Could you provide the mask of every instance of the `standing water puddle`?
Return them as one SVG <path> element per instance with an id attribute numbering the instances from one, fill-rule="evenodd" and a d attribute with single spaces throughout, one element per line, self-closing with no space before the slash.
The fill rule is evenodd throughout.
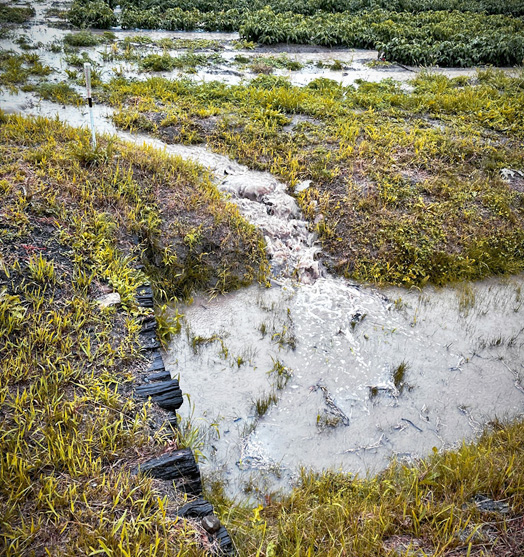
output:
<path id="1" fill-rule="evenodd" d="M 212 434 L 203 452 L 210 458 L 204 467 L 222 469 L 236 490 L 238 481 L 248 482 L 252 469 L 264 470 L 271 489 L 286 483 L 303 465 L 314 469 L 331 468 L 362 474 L 378 472 L 393 456 L 412 459 L 476 436 L 490 420 L 519 416 L 524 409 L 522 350 L 524 338 L 521 303 L 522 276 L 504 281 L 492 280 L 459 288 L 412 290 L 389 289 L 379 291 L 352 285 L 341 279 L 325 277 L 310 285 L 285 282 L 267 289 L 256 286 L 212 300 L 198 296 L 192 305 L 181 309 L 187 322 L 185 333 L 174 339 L 168 351 L 167 365 L 174 375 L 179 375 L 201 426 Z M 270 402 L 265 414 L 257 417 L 257 405 L 261 413 Z"/>

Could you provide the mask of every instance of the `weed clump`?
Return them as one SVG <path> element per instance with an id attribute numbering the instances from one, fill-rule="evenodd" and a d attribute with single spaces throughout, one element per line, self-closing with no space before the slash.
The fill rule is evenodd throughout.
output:
<path id="1" fill-rule="evenodd" d="M 408 369 L 408 364 L 404 361 L 397 366 L 392 370 L 392 380 L 395 387 L 400 394 L 403 390 L 406 384 L 405 381 L 405 376 Z"/>
<path id="2" fill-rule="evenodd" d="M 86 30 L 75 33 L 67 34 L 63 40 L 64 44 L 69 46 L 76 47 L 89 47 L 98 45 L 102 40 L 102 38 L 95 34 Z"/>
<path id="3" fill-rule="evenodd" d="M 0 87 L 6 87 L 15 91 L 20 87 L 27 86 L 31 78 L 48 76 L 53 71 L 50 67 L 41 63 L 39 56 L 35 53 L 25 53 L 19 54 L 12 51 L 0 51 Z"/>
<path id="4" fill-rule="evenodd" d="M 175 58 L 166 53 L 161 55 L 157 54 L 150 54 L 143 58 L 140 62 L 141 67 L 147 71 L 153 71 L 157 72 L 164 71 L 169 71 L 175 68 L 176 63 Z"/>
<path id="5" fill-rule="evenodd" d="M 66 83 L 42 83 L 36 88 L 41 98 L 63 104 L 73 104 L 78 105 L 84 102 L 82 98 L 71 86 Z"/>
<path id="6" fill-rule="evenodd" d="M 261 418 L 266 414 L 270 407 L 278 402 L 278 398 L 275 393 L 271 392 L 271 393 L 262 396 L 254 401 L 255 412 L 257 418 Z"/>
<path id="7" fill-rule="evenodd" d="M 102 0 L 86 1 L 88 0 L 75 0 L 72 5 L 67 15 L 69 21 L 73 26 L 81 28 L 92 28 L 107 29 L 116 25 L 117 21 L 116 17 L 109 3 Z"/>
<path id="8" fill-rule="evenodd" d="M 35 15 L 35 11 L 33 7 L 29 6 L 11 7 L 4 3 L 0 3 L 0 23 L 20 24 L 24 23 L 28 20 Z"/>

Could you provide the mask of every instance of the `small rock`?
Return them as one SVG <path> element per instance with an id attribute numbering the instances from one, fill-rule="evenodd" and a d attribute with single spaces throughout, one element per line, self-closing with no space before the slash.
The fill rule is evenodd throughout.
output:
<path id="1" fill-rule="evenodd" d="M 211 534 L 215 534 L 221 528 L 221 524 L 218 518 L 214 515 L 207 515 L 202 520 L 202 526 L 207 532 Z"/>
<path id="2" fill-rule="evenodd" d="M 295 187 L 295 191 L 296 193 L 301 192 L 307 189 L 311 186 L 312 182 L 312 180 L 306 180 L 299 182 Z"/>
<path id="3" fill-rule="evenodd" d="M 473 497 L 473 500 L 478 509 L 483 512 L 493 512 L 503 514 L 509 513 L 510 509 L 509 503 L 506 500 L 498 501 L 493 500 L 488 497 L 481 494 L 478 494 Z"/>
<path id="4" fill-rule="evenodd" d="M 121 301 L 121 296 L 116 292 L 114 292 L 109 294 L 102 296 L 96 299 L 96 301 L 100 307 L 109 307 L 111 306 L 120 305 Z"/>

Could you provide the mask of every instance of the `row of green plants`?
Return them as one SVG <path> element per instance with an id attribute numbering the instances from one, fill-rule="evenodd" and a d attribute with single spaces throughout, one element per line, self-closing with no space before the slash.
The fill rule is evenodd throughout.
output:
<path id="1" fill-rule="evenodd" d="M 113 121 L 122 128 L 152 133 L 168 141 L 192 143 L 203 142 L 253 168 L 272 172 L 293 188 L 302 180 L 312 180 L 312 186 L 297 195 L 303 212 L 321 238 L 333 270 L 344 275 L 366 281 L 408 285 L 469 280 L 524 269 L 524 192 L 502 179 L 502 169 L 524 170 L 522 145 L 524 130 L 521 114 L 524 98 L 523 75 L 511 76 L 490 69 L 474 76 L 451 79 L 441 75 L 421 74 L 411 82 L 409 90 L 392 80 L 346 87 L 322 77 L 303 87 L 293 87 L 285 78 L 263 75 L 246 85 L 229 86 L 218 82 L 204 83 L 154 78 L 139 82 L 118 78 L 106 85 L 100 96 L 117 108 Z M 302 115 L 295 124 L 294 115 Z"/>
<path id="2" fill-rule="evenodd" d="M 166 9 L 179 8 L 186 11 L 196 9 L 202 12 L 208 12 L 235 9 L 243 13 L 251 11 L 257 11 L 269 6 L 276 12 L 291 12 L 306 15 L 313 15 L 320 11 L 332 13 L 343 12 L 361 12 L 366 10 L 385 9 L 390 11 L 415 13 L 427 11 L 456 11 L 519 16 L 524 15 L 524 2 L 520 0 L 508 0 L 504 2 L 492 0 L 345 0 L 223 0 L 126 0 L 120 4 L 125 8 L 136 8 L 142 10 L 148 10 L 152 8 L 159 8 Z"/>
<path id="3" fill-rule="evenodd" d="M 123 10 L 121 23 L 124 28 L 132 28 L 178 30 L 239 31 L 242 38 L 263 44 L 290 43 L 377 49 L 387 60 L 412 65 L 433 65 L 466 67 L 487 64 L 497 66 L 521 65 L 524 59 L 524 24 L 521 19 L 504 15 L 488 15 L 482 12 L 452 11 L 396 11 L 378 8 L 364 11 L 304 10 L 281 4 L 276 8 L 269 6 L 257 10 L 258 5 L 229 7 L 227 3 L 214 7 L 206 3 L 192 5 L 188 3 L 179 5 L 129 5 Z M 71 13 L 72 24 L 104 27 L 114 25 L 116 21 L 94 23 L 89 19 L 81 21 L 75 17 L 76 10 L 93 10 L 92 4 L 73 6 Z M 112 10 L 104 3 L 105 8 L 95 11 L 99 15 Z"/>
<path id="4" fill-rule="evenodd" d="M 291 13 L 277 13 L 269 9 L 247 15 L 240 28 L 241 37 L 264 44 L 291 43 L 378 49 L 388 60 L 412 65 L 473 66 L 481 64 L 500 66 L 521 65 L 524 59 L 524 23 L 519 19 L 496 15 L 492 16 L 458 12 L 424 12 L 419 14 L 399 13 L 380 10 L 354 15 L 320 13 L 310 17 Z"/>

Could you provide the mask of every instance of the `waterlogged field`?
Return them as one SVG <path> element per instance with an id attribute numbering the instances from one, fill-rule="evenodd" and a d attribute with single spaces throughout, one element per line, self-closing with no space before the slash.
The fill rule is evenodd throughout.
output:
<path id="1" fill-rule="evenodd" d="M 172 373 L 191 388 L 176 443 L 193 445 L 204 460 L 208 494 L 241 555 L 523 555 L 524 443 L 521 423 L 504 421 L 522 415 L 523 380 L 520 276 L 474 284 L 467 281 L 524 270 L 524 100 L 522 2 L 485 0 L 242 2 L 238 0 L 134 1 L 98 2 L 0 4 L 0 109 L 52 116 L 52 121 L 0 115 L 0 354 L 2 362 L 0 385 L 0 543 L 5 554 L 121 555 L 210 554 L 200 524 L 174 516 L 181 498 L 129 473 L 136 460 L 160 453 L 172 443 L 163 415 L 129 397 L 131 381 L 143 368 L 136 342 L 142 312 L 133 304 L 136 287 L 149 279 L 155 288 L 161 339 L 167 344 Z M 91 62 L 97 129 L 121 136 L 100 136 L 97 150 L 89 148 L 89 134 L 53 120 L 57 115 L 75 125 L 88 124 L 82 66 Z M 101 310 L 94 300 L 109 289 L 121 294 L 121 308 Z M 241 486 L 252 503 L 229 500 L 232 485 Z M 346 279 L 399 286 L 376 290 Z M 481 64 L 516 67 L 510 70 L 466 67 Z M 387 466 L 391 454 L 407 460 Z M 271 492 L 279 481 L 286 494 Z M 424 69 L 419 64 L 457 67 Z M 177 299 L 173 312 L 162 304 Z"/>
<path id="2" fill-rule="evenodd" d="M 521 106 L 524 99 L 523 78 L 486 70 L 469 79 L 422 74 L 412 81 L 408 90 L 393 80 L 347 87 L 321 77 L 304 88 L 293 87 L 283 78 L 261 77 L 247 85 L 229 86 L 216 83 L 202 84 L 153 78 L 141 83 L 115 79 L 108 87 L 107 101 L 120 108 L 112 117 L 119 127 L 156 134 L 168 142 L 204 142 L 252 167 L 274 173 L 296 191 L 301 208 L 318 233 L 331 266 L 337 272 L 363 280 L 401 284 L 442 283 L 522 270 L 524 234 L 522 176 L 517 172 L 523 167 Z"/>
<path id="3" fill-rule="evenodd" d="M 192 0 L 171 0 L 165 3 L 152 0 L 127 0 L 122 3 L 121 18 L 117 18 L 111 8 L 111 2 L 87 2 L 76 0 L 68 17 L 75 26 L 109 27 L 120 23 L 124 28 L 163 29 L 174 30 L 239 31 L 241 38 L 267 44 L 280 43 L 291 43 L 378 49 L 389 60 L 407 64 L 434 64 L 463 67 L 477 64 L 510 65 L 522 63 L 524 56 L 524 27 L 521 19 L 524 9 L 521 1 L 498 3 L 485 0 L 464 2 L 433 0 L 422 2 L 352 0 L 327 2 L 317 0 L 284 2 L 231 0 L 227 2 Z"/>

